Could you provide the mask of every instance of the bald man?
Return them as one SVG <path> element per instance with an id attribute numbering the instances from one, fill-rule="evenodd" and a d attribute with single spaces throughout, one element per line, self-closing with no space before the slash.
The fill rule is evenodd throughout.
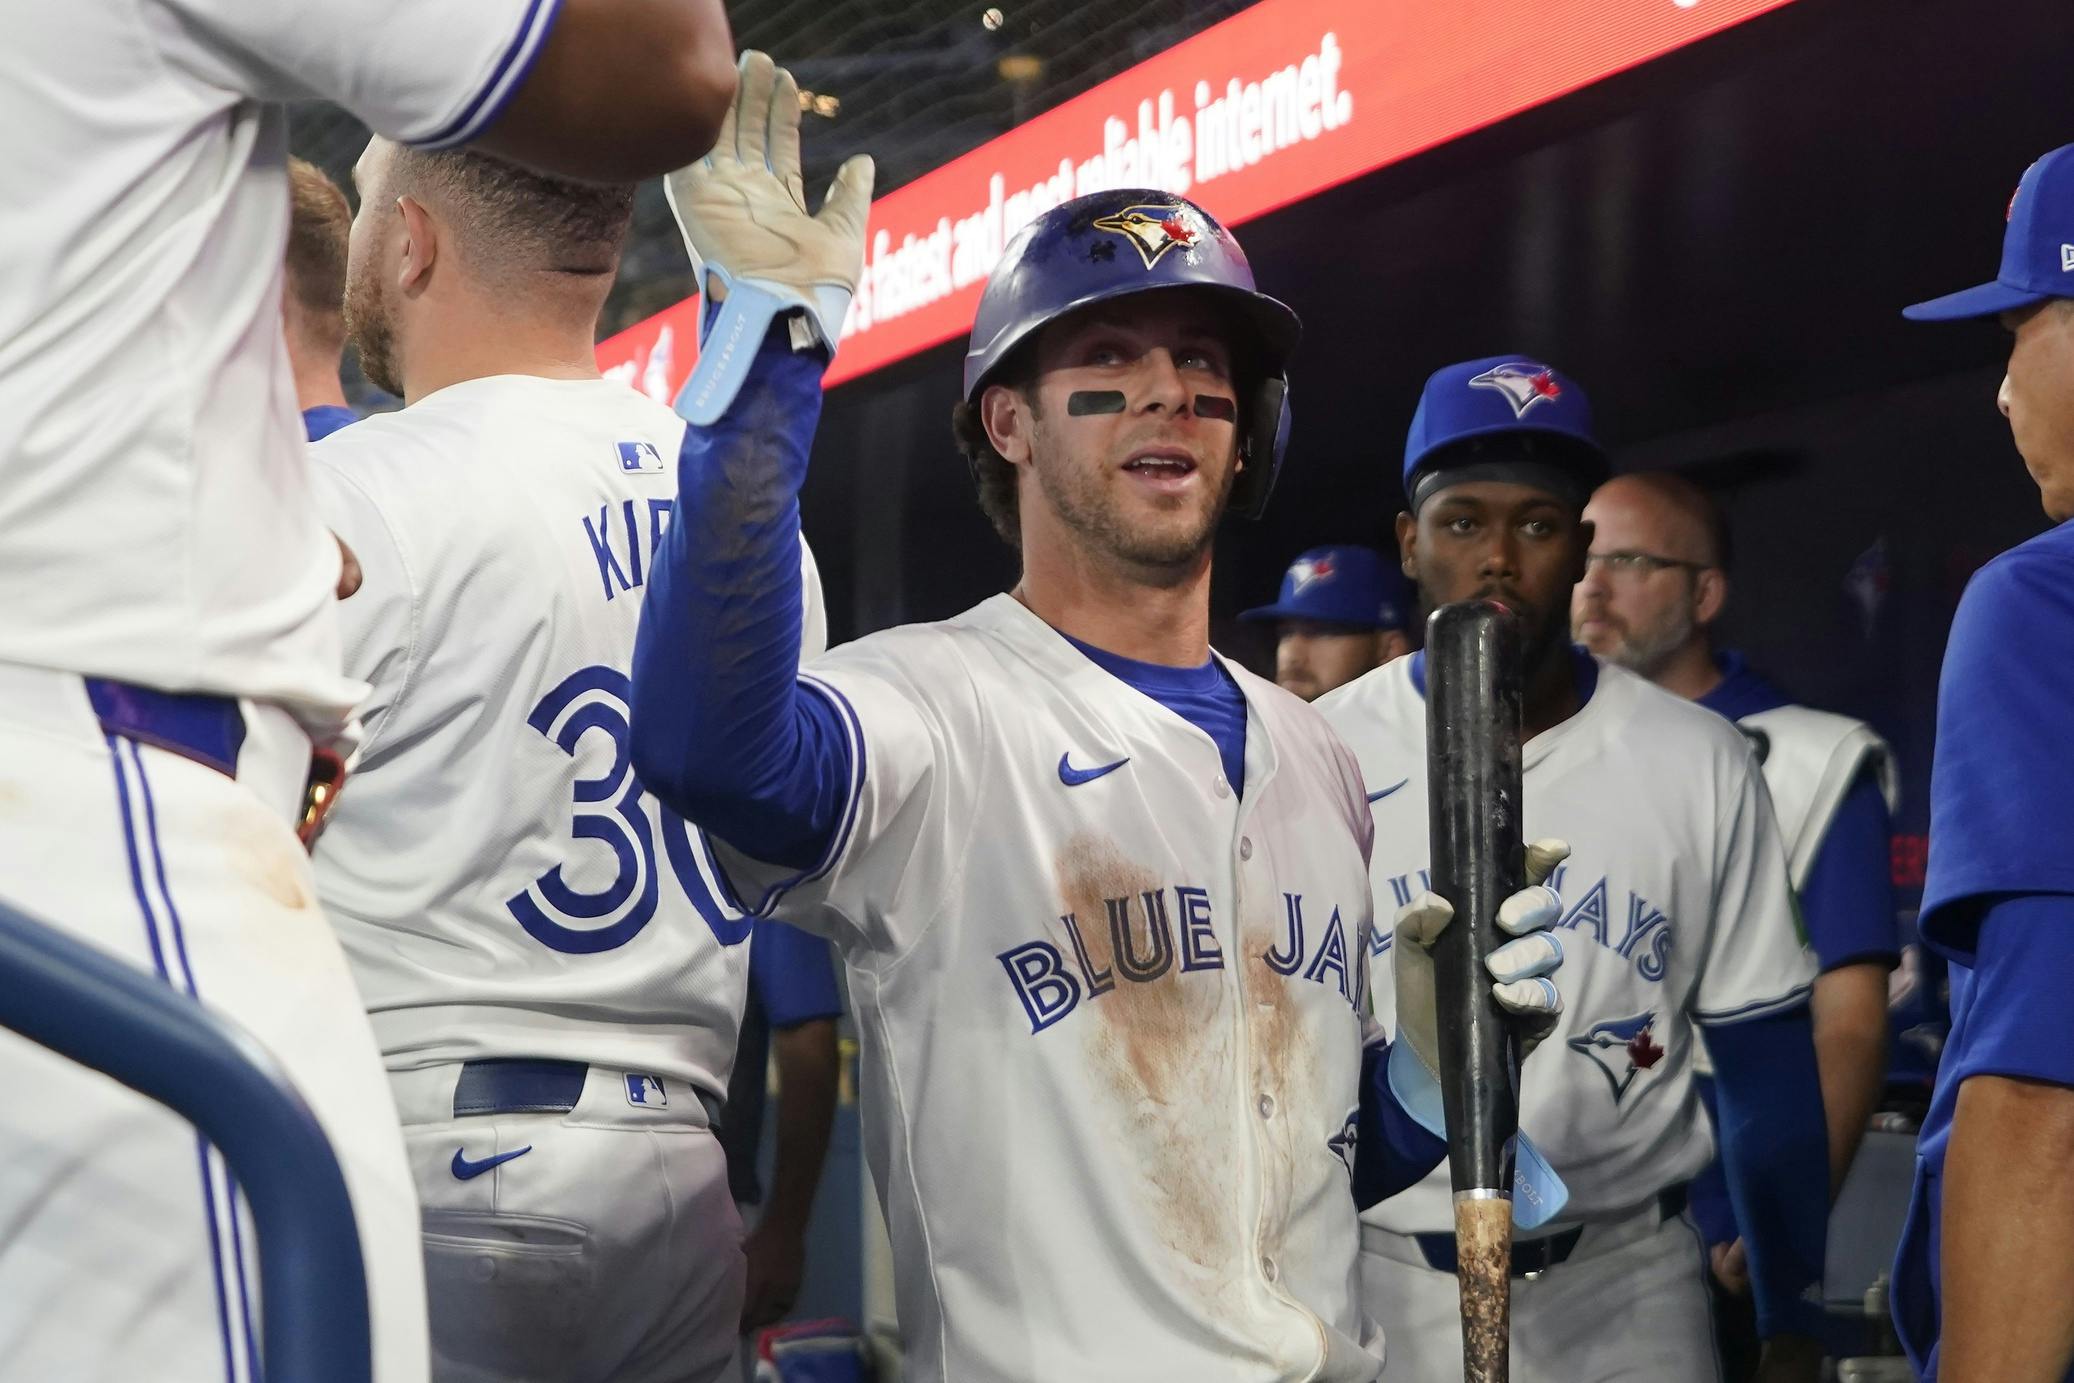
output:
<path id="1" fill-rule="evenodd" d="M 1810 940 L 1823 968 L 1812 997 L 1815 1037 L 1829 1131 L 1832 1194 L 1841 1185 L 1884 1085 L 1887 973 L 1897 962 L 1899 945 L 1889 863 L 1890 818 L 1898 778 L 1889 747 L 1864 723 L 1796 705 L 1736 653 L 1715 650 L 1711 631 L 1729 603 L 1729 532 L 1719 505 L 1690 481 L 1670 473 L 1617 476 L 1596 491 L 1584 514 L 1596 528 L 1585 577 L 1572 594 L 1573 635 L 1591 650 L 1739 723 L 1764 765 Z M 1713 1244 L 1717 1274 L 1733 1289 L 1741 1275 L 1732 1216 L 1717 1172 L 1694 1187 L 1694 1205 Z"/>
<path id="2" fill-rule="evenodd" d="M 314 442 L 359 419 L 345 398 L 339 374 L 347 335 L 343 313 L 352 210 L 344 193 L 319 166 L 295 157 L 289 163 L 291 222 L 285 254 L 282 305 L 284 337 L 293 374 L 297 401 L 308 440 Z"/>

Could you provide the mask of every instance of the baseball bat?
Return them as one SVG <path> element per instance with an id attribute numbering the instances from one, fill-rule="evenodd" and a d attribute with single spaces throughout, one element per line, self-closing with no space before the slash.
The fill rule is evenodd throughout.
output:
<path id="1" fill-rule="evenodd" d="M 1516 1036 L 1492 993 L 1484 958 L 1507 939 L 1495 924 L 1500 903 L 1525 886 L 1522 834 L 1522 674 L 1518 617 L 1496 601 L 1474 600 L 1441 606 L 1428 619 L 1426 645 L 1431 888 L 1454 907 L 1454 918 L 1434 947 L 1439 1055 L 1455 1215 L 1465 1383 L 1505 1383 L 1509 1376 L 1509 1299 L 1512 1234 L 1513 1135 L 1517 1129 L 1519 1053 Z"/>

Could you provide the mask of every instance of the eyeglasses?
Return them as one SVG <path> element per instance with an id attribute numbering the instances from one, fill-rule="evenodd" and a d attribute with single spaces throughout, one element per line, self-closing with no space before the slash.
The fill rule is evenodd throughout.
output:
<path id="1" fill-rule="evenodd" d="M 1683 569 L 1696 572 L 1708 569 L 1711 564 L 1667 557 L 1639 551 L 1616 551 L 1603 553 L 1589 553 L 1585 559 L 1587 572 L 1596 567 L 1602 567 L 1610 577 L 1629 580 L 1638 580 L 1667 569 Z"/>

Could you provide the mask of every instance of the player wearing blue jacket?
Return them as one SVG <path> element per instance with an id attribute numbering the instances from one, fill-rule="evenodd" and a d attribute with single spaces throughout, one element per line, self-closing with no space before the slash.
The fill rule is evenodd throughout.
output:
<path id="1" fill-rule="evenodd" d="M 1919 1144 L 1916 1190 L 1895 1271 L 1894 1308 L 1904 1345 L 1923 1377 L 1946 1383 L 2046 1383 L 2074 1376 L 2074 1043 L 2063 982 L 2074 962 L 2074 857 L 2065 840 L 2074 812 L 2074 457 L 2074 144 L 2046 154 L 2027 170 L 2010 205 L 2000 273 L 1993 282 L 1906 309 L 1915 321 L 1998 317 L 2014 338 L 1998 403 L 2055 528 L 1990 561 L 1970 582 L 1954 619 L 1942 670 L 1932 782 L 1930 852 L 1921 913 L 1923 939 L 1951 962 L 1952 1028 Z"/>

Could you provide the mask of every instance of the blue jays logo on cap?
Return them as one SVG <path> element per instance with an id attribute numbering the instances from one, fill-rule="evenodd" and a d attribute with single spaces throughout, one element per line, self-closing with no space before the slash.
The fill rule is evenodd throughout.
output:
<path id="1" fill-rule="evenodd" d="M 1522 417 L 1535 405 L 1549 402 L 1562 396 L 1563 388 L 1550 368 L 1532 362 L 1516 361 L 1503 364 L 1476 375 L 1467 381 L 1469 386 L 1491 389 L 1503 394 L 1511 404 L 1515 417 Z"/>
<path id="2" fill-rule="evenodd" d="M 1318 581 L 1329 581 L 1338 570 L 1338 564 L 1333 555 L 1328 551 L 1314 556 L 1300 557 L 1289 569 L 1287 577 L 1290 595 L 1301 595 Z"/>
<path id="3" fill-rule="evenodd" d="M 1632 1017 L 1598 1023 L 1586 1032 L 1568 1039 L 1568 1047 L 1591 1058 L 1607 1077 L 1616 1105 L 1620 1102 L 1641 1072 L 1654 1067 L 1665 1054 L 1665 1049 L 1654 1042 L 1651 1032 L 1656 1014 L 1652 1011 Z"/>
<path id="4" fill-rule="evenodd" d="M 1902 315 L 1917 321 L 1964 320 L 2024 309 L 2054 298 L 2074 298 L 2074 145 L 2067 145 L 2042 156 L 2027 169 L 2008 205 L 2000 271 L 1993 281 L 1905 308 Z"/>
<path id="5" fill-rule="evenodd" d="M 1239 618 L 1250 621 L 1277 619 L 1304 620 L 1361 629 L 1402 629 L 1407 622 L 1403 612 L 1410 607 L 1404 581 L 1393 562 L 1374 549 L 1349 544 L 1308 549 L 1291 563 L 1282 581 L 1279 597 L 1274 604 L 1244 611 Z"/>
<path id="6" fill-rule="evenodd" d="M 1113 214 L 1096 219 L 1091 224 L 1096 228 L 1124 236 L 1135 247 L 1148 270 L 1155 266 L 1162 257 L 1177 247 L 1192 247 L 1201 231 L 1189 224 L 1186 212 L 1180 207 L 1156 205 L 1133 205 Z"/>
<path id="7" fill-rule="evenodd" d="M 1560 371 L 1530 357 L 1503 354 L 1445 366 L 1428 377 L 1407 435 L 1402 477 L 1410 495 L 1415 473 L 1433 454 L 1473 439 L 1508 434 L 1558 439 L 1553 443 L 1540 443 L 1550 461 L 1596 485 L 1606 469 L 1605 451 L 1597 439 L 1591 405 L 1583 389 Z"/>

